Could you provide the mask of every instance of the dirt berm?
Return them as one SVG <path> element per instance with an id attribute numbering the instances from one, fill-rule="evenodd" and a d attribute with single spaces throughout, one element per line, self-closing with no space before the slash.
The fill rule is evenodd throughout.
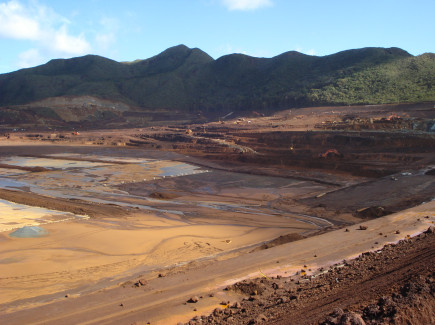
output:
<path id="1" fill-rule="evenodd" d="M 196 317 L 186 324 L 192 325 L 203 324 L 322 324 L 326 325 L 351 324 L 435 324 L 435 229 L 432 225 L 425 233 L 411 239 L 402 240 L 396 244 L 390 244 L 377 251 L 364 253 L 354 260 L 337 264 L 314 275 L 305 275 L 309 270 L 301 270 L 296 277 L 261 278 L 254 280 L 246 280 L 230 286 L 225 290 L 237 292 L 245 296 L 242 302 L 226 305 L 224 301 L 221 308 L 216 308 L 211 315 Z"/>

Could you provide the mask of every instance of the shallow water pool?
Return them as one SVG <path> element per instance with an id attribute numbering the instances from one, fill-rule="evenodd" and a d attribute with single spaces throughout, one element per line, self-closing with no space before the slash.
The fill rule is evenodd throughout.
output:
<path id="1" fill-rule="evenodd" d="M 68 212 L 64 212 L 42 208 L 29 206 L 4 200 L 0 200 L 0 232 L 10 231 L 11 230 L 21 228 L 25 226 L 38 226 L 44 224 L 69 220 L 80 218 L 89 218 L 85 216 L 76 215 Z"/>

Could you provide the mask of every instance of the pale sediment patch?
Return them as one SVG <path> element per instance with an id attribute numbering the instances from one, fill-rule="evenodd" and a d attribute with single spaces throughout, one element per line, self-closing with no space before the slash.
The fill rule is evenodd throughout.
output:
<path id="1" fill-rule="evenodd" d="M 119 281 L 130 274 L 166 268 L 172 265 L 182 265 L 188 262 L 204 258 L 224 259 L 226 253 L 232 253 L 256 243 L 261 243 L 282 234 L 284 229 L 271 227 L 267 228 L 226 224 L 191 224 L 181 220 L 167 219 L 151 214 L 138 213 L 125 219 L 109 218 L 95 220 L 90 219 L 85 222 L 69 222 L 61 224 L 48 224 L 43 227 L 51 234 L 48 236 L 26 240 L 10 237 L 2 242 L 1 256 L 7 263 L 0 264 L 0 285 L 5 289 L 0 292 L 0 303 L 49 294 L 86 285 L 93 285 L 102 279 L 110 279 Z"/>
<path id="2" fill-rule="evenodd" d="M 58 211 L 37 207 L 33 207 L 4 200 L 0 200 L 0 232 L 4 232 L 20 228 L 26 226 L 39 226 L 39 225 L 70 220 L 78 218 L 87 219 L 89 216 L 77 215 L 67 212 Z"/>

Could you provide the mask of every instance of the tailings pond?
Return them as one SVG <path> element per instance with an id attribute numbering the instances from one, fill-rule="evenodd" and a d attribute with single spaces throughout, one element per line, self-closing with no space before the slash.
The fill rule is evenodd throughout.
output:
<path id="1" fill-rule="evenodd" d="M 285 178 L 260 176 L 211 170 L 173 160 L 153 158 L 138 156 L 137 151 L 131 156 L 119 156 L 114 149 L 108 152 L 94 153 L 63 152 L 33 155 L 13 155 L 6 157 L 0 157 L 0 163 L 8 168 L 0 168 L 0 188 L 37 194 L 45 196 L 89 201 L 135 208 L 156 213 L 165 219 L 182 216 L 185 221 L 190 222 L 214 219 L 216 223 L 228 222 L 227 217 L 219 212 L 232 212 L 239 217 L 231 220 L 243 224 L 243 219 L 249 220 L 248 215 L 259 216 L 270 221 L 270 226 L 285 226 L 289 218 L 301 223 L 314 225 L 318 228 L 331 225 L 329 221 L 300 214 L 279 211 L 271 207 L 271 202 L 280 198 L 305 195 L 324 190 L 324 186 L 315 183 Z M 37 225 L 45 223 L 87 217 L 71 215 L 66 212 L 50 211 L 35 207 L 31 208 L 5 201 L 0 203 L 0 207 L 4 212 L 0 218 L 1 232 L 27 225 Z M 34 168 L 43 167 L 43 171 L 35 172 L 17 168 Z"/>

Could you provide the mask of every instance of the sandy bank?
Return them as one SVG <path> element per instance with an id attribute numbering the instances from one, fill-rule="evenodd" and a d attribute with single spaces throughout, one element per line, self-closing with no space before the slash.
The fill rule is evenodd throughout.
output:
<path id="1" fill-rule="evenodd" d="M 116 324 L 120 322 L 149 321 L 153 324 L 170 324 L 189 319 L 196 314 L 201 314 L 216 307 L 222 299 L 232 299 L 222 290 L 225 286 L 243 279 L 261 276 L 290 275 L 304 267 L 314 270 L 320 267 L 355 257 L 363 251 L 379 248 L 387 243 L 418 234 L 435 221 L 435 201 L 414 208 L 364 223 L 366 230 L 360 230 L 358 225 L 351 226 L 348 233 L 343 229 L 250 254 L 244 254 L 235 258 L 191 265 L 176 272 L 169 272 L 167 276 L 161 278 L 155 273 L 141 275 L 149 282 L 143 289 L 135 287 L 132 282 L 98 292 L 73 296 L 67 299 L 61 294 L 53 296 L 57 301 L 31 309 L 23 304 L 4 304 L 2 308 L 6 320 L 11 324 L 17 324 L 24 320 L 32 319 L 34 324 L 44 323 L 46 324 L 84 322 L 88 324 Z M 197 307 L 198 311 L 194 312 L 192 306 L 182 304 L 193 294 L 207 296 L 212 291 L 215 295 L 211 298 L 203 299 Z M 30 305 L 38 301 L 27 300 Z"/>

